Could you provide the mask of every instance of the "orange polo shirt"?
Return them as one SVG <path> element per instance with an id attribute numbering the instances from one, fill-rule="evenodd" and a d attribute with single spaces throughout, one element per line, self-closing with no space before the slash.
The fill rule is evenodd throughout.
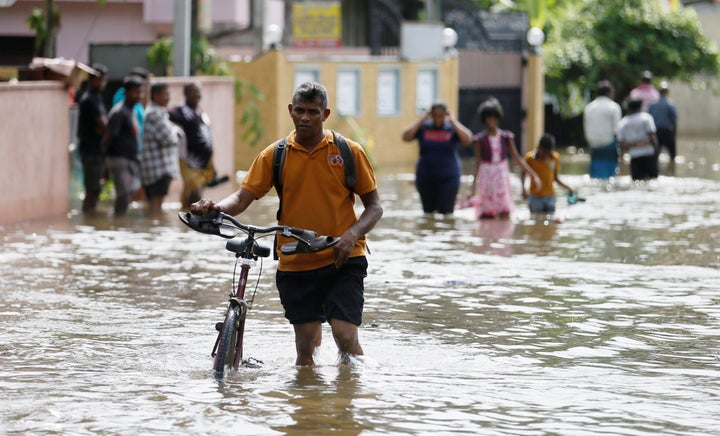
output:
<path id="1" fill-rule="evenodd" d="M 535 159 L 535 151 L 529 151 L 525 157 L 525 162 L 536 172 L 542 183 L 541 189 L 538 189 L 533 178 L 529 178 L 531 180 L 529 193 L 534 196 L 541 197 L 546 197 L 555 194 L 554 187 L 554 183 L 560 168 L 560 156 L 556 151 L 552 151 L 550 159 Z"/>
<path id="2" fill-rule="evenodd" d="M 279 224 L 312 230 L 321 235 L 340 236 L 357 221 L 357 217 L 354 209 L 355 193 L 361 196 L 377 189 L 374 171 L 362 147 L 357 143 L 346 138 L 354 157 L 356 169 L 357 180 L 354 194 L 345 187 L 345 173 L 343 160 L 337 147 L 333 142 L 332 131 L 326 129 L 326 136 L 309 154 L 303 146 L 294 141 L 295 131 L 291 132 L 287 138 L 287 149 L 282 173 L 283 187 L 283 204 Z M 251 193 L 256 199 L 264 196 L 273 186 L 273 167 L 274 144 L 270 144 L 256 157 L 240 187 Z M 286 271 L 302 271 L 315 269 L 334 263 L 332 248 L 315 253 L 307 254 L 285 255 L 278 250 L 279 260 L 278 270 Z M 357 241 L 350 257 L 365 255 L 365 238 Z M 293 240 L 278 236 L 278 246 Z"/>

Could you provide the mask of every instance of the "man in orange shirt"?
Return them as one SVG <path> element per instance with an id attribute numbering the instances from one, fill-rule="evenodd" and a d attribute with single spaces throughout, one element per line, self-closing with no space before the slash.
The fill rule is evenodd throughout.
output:
<path id="1" fill-rule="evenodd" d="M 323 235 L 340 236 L 340 240 L 332 249 L 310 254 L 285 255 L 278 249 L 279 262 L 276 280 L 285 316 L 294 327 L 297 356 L 296 365 L 314 365 L 314 352 L 320 346 L 323 322 L 328 321 L 342 359 L 363 354 L 358 335 L 358 327 L 361 323 L 364 298 L 363 281 L 367 274 L 367 261 L 365 255 L 365 235 L 376 225 L 383 213 L 378 193 L 374 171 L 361 146 L 353 141 L 347 140 L 354 158 L 357 179 L 353 193 L 344 184 L 344 163 L 331 131 L 324 129 L 323 124 L 330 114 L 326 88 L 318 83 L 305 82 L 294 91 L 288 111 L 296 129 L 286 137 L 287 148 L 283 170 L 282 209 L 278 218 L 279 224 L 308 229 Z M 191 205 L 191 212 L 204 215 L 211 209 L 234 215 L 242 213 L 253 201 L 262 197 L 273 187 L 273 158 L 275 147 L 272 143 L 256 157 L 239 190 L 217 203 L 204 198 Z M 359 196 L 365 208 L 358 218 L 354 212 L 355 194 Z M 289 241 L 278 235 L 278 247 Z"/>
<path id="2" fill-rule="evenodd" d="M 536 149 L 527 153 L 525 157 L 525 161 L 531 169 L 535 171 L 542 183 L 541 187 L 535 183 L 535 179 L 531 178 L 529 197 L 525 187 L 525 181 L 526 171 L 521 172 L 522 194 L 523 198 L 528 200 L 528 206 L 531 213 L 554 213 L 556 206 L 556 200 L 554 188 L 554 182 L 568 190 L 570 194 L 574 194 L 574 190 L 564 183 L 559 179 L 558 174 L 560 167 L 560 155 L 554 150 L 555 140 L 554 136 L 546 133 L 540 140 Z"/>

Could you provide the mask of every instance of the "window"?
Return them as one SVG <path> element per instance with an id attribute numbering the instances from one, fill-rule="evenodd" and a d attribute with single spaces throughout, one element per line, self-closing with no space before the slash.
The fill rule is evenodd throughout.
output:
<path id="1" fill-rule="evenodd" d="M 314 82 L 319 82 L 319 69 L 311 67 L 300 67 L 295 69 L 294 74 L 294 85 L 293 90 L 297 88 L 301 84 L 309 81 Z"/>
<path id="2" fill-rule="evenodd" d="M 420 115 L 428 111 L 433 103 L 437 98 L 437 69 L 433 68 L 420 68 L 417 73 L 416 94 L 416 111 L 418 115 Z"/>
<path id="3" fill-rule="evenodd" d="M 398 115 L 400 111 L 400 71 L 397 69 L 382 69 L 378 71 L 377 84 L 377 114 L 381 116 L 387 116 Z"/>
<path id="4" fill-rule="evenodd" d="M 354 69 L 350 70 L 339 70 L 337 73 L 336 108 L 339 115 L 344 116 L 355 116 L 360 114 L 360 95 L 359 91 L 360 81 L 360 75 L 358 70 Z"/>

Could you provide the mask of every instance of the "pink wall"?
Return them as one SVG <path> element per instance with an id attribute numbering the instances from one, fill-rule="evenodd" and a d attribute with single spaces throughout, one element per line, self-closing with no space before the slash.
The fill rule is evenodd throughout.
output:
<path id="1" fill-rule="evenodd" d="M 213 24 L 231 24 L 240 27 L 246 27 L 250 22 L 250 11 L 249 0 L 211 0 L 211 15 Z M 146 22 L 172 24 L 174 19 L 173 0 L 144 0 L 144 18 Z"/>
<path id="2" fill-rule="evenodd" d="M 3 201 L 0 210 L 0 225 L 31 219 L 68 213 L 69 207 L 69 148 L 70 138 L 68 93 L 59 82 L 21 82 L 17 84 L 0 83 L 0 190 L 3 194 Z M 200 104 L 210 116 L 215 146 L 215 164 L 219 175 L 228 174 L 234 181 L 234 113 L 235 109 L 234 90 L 234 79 L 227 77 L 206 77 L 176 78 L 156 78 L 171 85 L 171 106 L 184 103 L 182 85 L 191 80 L 200 82 L 203 90 L 203 98 Z M 181 181 L 174 181 L 171 187 L 174 202 L 181 187 Z"/>
<path id="3" fill-rule="evenodd" d="M 143 4 L 140 0 L 122 3 L 108 2 L 101 6 L 97 1 L 77 2 L 60 1 L 58 5 L 61 12 L 61 27 L 57 37 L 57 56 L 76 60 L 84 63 L 88 63 L 89 45 L 99 43 L 140 43 L 151 44 L 157 39 L 157 33 L 153 27 L 143 21 Z M 20 1 L 11 7 L 2 9 L 0 16 L 0 33 L 4 35 L 33 36 L 34 34 L 28 27 L 26 21 L 33 8 L 44 8 L 44 1 Z"/>
<path id="4" fill-rule="evenodd" d="M 173 0 L 109 0 L 102 4 L 96 0 L 77 0 L 71 1 L 55 0 L 61 14 L 61 26 L 57 40 L 57 56 L 88 63 L 90 44 L 153 44 L 159 37 L 173 35 Z M 33 36 L 34 32 L 29 29 L 26 21 L 34 8 L 44 9 L 46 1 L 36 0 L 19 0 L 13 6 L 0 9 L 0 35 L 25 36 Z M 250 9 L 248 0 L 213 0 L 212 5 L 212 19 L 215 24 L 242 28 L 250 24 Z"/>
<path id="5" fill-rule="evenodd" d="M 3 194 L 3 204 L 0 210 L 0 225 L 28 219 L 67 213 L 68 209 L 69 161 L 68 154 L 70 137 L 69 118 L 69 96 L 59 82 L 22 82 L 15 85 L 0 83 L 0 119 L 2 123 L 0 138 L 0 189 Z"/>

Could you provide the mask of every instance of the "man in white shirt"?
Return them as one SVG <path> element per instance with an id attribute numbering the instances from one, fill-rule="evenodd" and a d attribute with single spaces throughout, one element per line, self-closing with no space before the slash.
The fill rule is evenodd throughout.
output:
<path id="1" fill-rule="evenodd" d="M 606 179 L 615 175 L 618 170 L 618 147 L 615 137 L 618 124 L 622 117 L 622 111 L 620 105 L 613 100 L 614 88 L 610 81 L 605 80 L 598 82 L 598 96 L 586 106 L 583 116 L 583 125 L 585 138 L 590 148 L 591 159 L 589 173 L 592 178 Z"/>

